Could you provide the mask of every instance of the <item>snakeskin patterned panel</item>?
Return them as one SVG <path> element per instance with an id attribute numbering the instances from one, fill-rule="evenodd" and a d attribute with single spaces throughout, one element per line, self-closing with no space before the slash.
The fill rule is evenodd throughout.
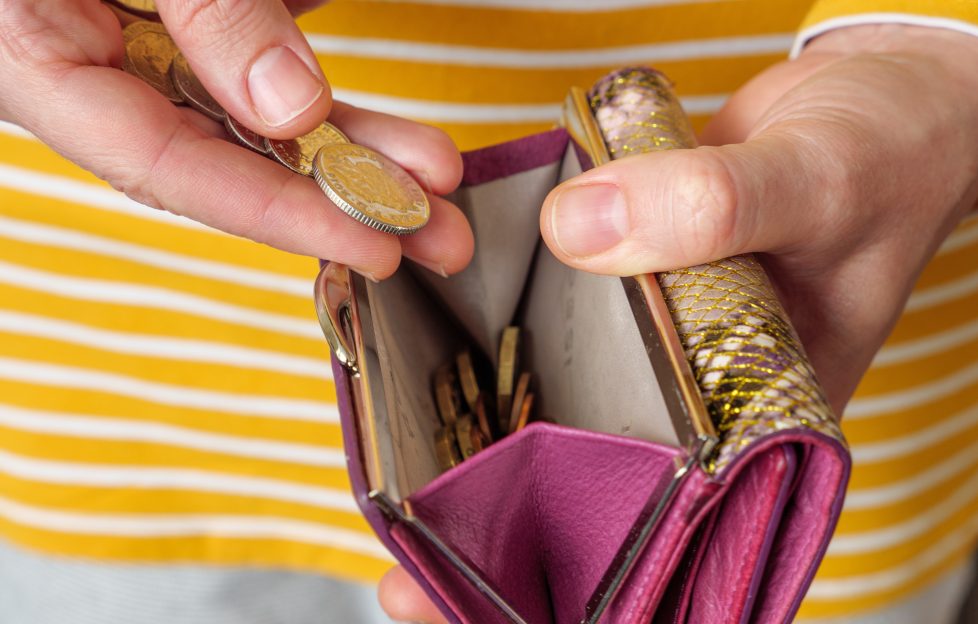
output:
<path id="1" fill-rule="evenodd" d="M 752 255 L 744 255 L 656 276 L 712 420 L 721 438 L 711 463 L 715 471 L 721 471 L 747 446 L 770 433 L 804 426 L 843 442 L 845 441 L 794 330 L 763 268 Z M 696 147 L 692 128 L 666 77 L 649 68 L 628 68 L 612 73 L 598 82 L 589 94 L 590 104 L 612 158 L 661 150 Z"/>

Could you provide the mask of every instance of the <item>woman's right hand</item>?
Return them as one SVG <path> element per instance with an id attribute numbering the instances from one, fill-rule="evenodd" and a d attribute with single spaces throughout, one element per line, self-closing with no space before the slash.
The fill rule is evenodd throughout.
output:
<path id="1" fill-rule="evenodd" d="M 426 229 L 401 239 L 369 229 L 340 212 L 313 182 L 226 140 L 222 126 L 189 109 L 176 107 L 150 87 L 119 69 L 124 55 L 120 14 L 97 0 L 0 0 L 0 118 L 24 127 L 59 152 L 138 201 L 284 250 L 343 262 L 374 278 L 386 277 L 397 268 L 402 254 L 441 274 L 457 272 L 466 265 L 472 254 L 472 234 L 459 209 L 432 196 L 432 217 Z M 417 123 L 332 102 L 329 86 L 309 46 L 291 16 L 322 2 L 314 0 L 157 0 L 163 21 L 207 89 L 228 112 L 257 133 L 273 138 L 293 138 L 311 130 L 328 117 L 357 143 L 379 150 L 409 170 L 434 195 L 452 191 L 461 178 L 461 160 L 449 137 L 438 130 Z"/>

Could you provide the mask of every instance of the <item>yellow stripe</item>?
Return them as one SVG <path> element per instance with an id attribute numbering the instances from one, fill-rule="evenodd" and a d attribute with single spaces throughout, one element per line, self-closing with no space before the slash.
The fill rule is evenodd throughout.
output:
<path id="1" fill-rule="evenodd" d="M 481 67 L 463 67 L 456 65 L 398 60 L 372 59 L 333 55 L 320 55 L 320 60 L 332 84 L 359 91 L 377 92 L 379 87 L 385 95 L 423 100 L 432 99 L 430 84 L 433 75 L 454 87 L 443 101 L 461 103 L 506 104 L 541 104 L 562 102 L 570 86 L 588 87 L 616 66 L 585 69 L 524 69 Z M 714 95 L 732 92 L 762 70 L 785 58 L 783 54 L 684 61 L 658 62 L 652 58 L 646 60 L 668 75 L 681 95 Z"/>
<path id="2" fill-rule="evenodd" d="M 912 360 L 898 365 L 871 368 L 860 383 L 858 394 L 859 398 L 868 398 L 893 392 L 896 389 L 907 390 L 945 378 L 978 361 L 978 339 L 958 343 L 954 348 L 939 352 L 931 356 Z"/>
<path id="3" fill-rule="evenodd" d="M 290 254 L 250 241 L 214 231 L 187 228 L 101 209 L 78 202 L 68 202 L 44 196 L 20 192 L 8 188 L 2 190 L 4 200 L 0 204 L 0 214 L 20 219 L 53 225 L 167 251 L 275 273 L 313 278 L 317 269 L 315 259 Z M 28 152 L 24 157 L 10 162 L 15 166 L 48 174 L 61 175 L 68 179 L 87 177 L 80 174 L 70 175 L 81 170 L 38 142 L 10 137 L 0 134 L 0 154 Z M 111 192 L 110 186 L 95 179 L 91 184 Z M 146 207 L 147 215 L 154 209 Z"/>
<path id="4" fill-rule="evenodd" d="M 45 385 L 6 381 L 0 377 L 0 395 L 4 403 L 23 408 L 151 422 L 158 422 L 208 432 L 234 435 L 248 438 L 340 447 L 342 443 L 340 427 L 336 424 L 289 420 L 211 412 L 195 408 L 166 406 L 111 393 L 61 388 Z"/>
<path id="5" fill-rule="evenodd" d="M 939 565 L 927 570 L 922 570 L 912 582 L 901 585 L 891 590 L 862 596 L 850 599 L 828 600 L 817 600 L 809 596 L 803 601 L 798 615 L 799 619 L 808 618 L 848 617 L 855 618 L 874 609 L 882 609 L 896 605 L 935 582 L 952 570 L 960 567 L 971 556 L 973 545 L 969 544 L 948 557 Z M 815 579 L 822 578 L 821 572 Z"/>
<path id="6" fill-rule="evenodd" d="M 217 538 L 213 536 L 139 539 L 67 534 L 24 527 L 0 518 L 0 533 L 24 546 L 60 557 L 77 557 L 95 559 L 150 563 L 179 563 L 194 562 L 225 565 L 270 567 L 325 574 L 344 579 L 375 583 L 391 566 L 390 562 L 337 549 L 282 540 Z"/>
<path id="7" fill-rule="evenodd" d="M 263 349 L 294 354 L 317 359 L 324 357 L 327 350 L 324 340 L 298 337 L 205 318 L 194 314 L 169 311 L 156 308 L 95 302 L 59 296 L 36 290 L 11 286 L 0 283 L 0 299 L 6 309 L 42 316 L 63 317 L 74 322 L 115 331 L 221 342 L 244 346 L 259 346 Z"/>
<path id="8" fill-rule="evenodd" d="M 299 23 L 306 32 L 348 36 L 454 44 L 476 47 L 536 50 L 602 48 L 612 43 L 617 46 L 718 37 L 736 33 L 745 34 L 767 34 L 792 32 L 801 22 L 809 3 L 778 0 L 754 0 L 749 3 L 751 19 L 745 19 L 745 3 L 727 1 L 657 6 L 582 14 L 540 10 L 519 10 L 462 6 L 416 4 L 378 0 L 348 0 L 333 3 L 300 19 Z"/>
<path id="9" fill-rule="evenodd" d="M 849 576 L 876 573 L 904 563 L 920 553 L 925 551 L 947 534 L 971 521 L 978 509 L 978 501 L 973 501 L 968 505 L 964 506 L 930 531 L 892 547 L 853 555 L 844 555 L 834 554 L 824 560 L 819 573 L 822 578 L 844 578 Z M 840 528 L 839 535 L 845 534 Z"/>
<path id="10" fill-rule="evenodd" d="M 0 473 L 0 489 L 6 498 L 24 504 L 65 511 L 98 514 L 219 515 L 237 515 L 292 519 L 358 531 L 368 535 L 373 533 L 361 514 L 257 497 L 243 496 L 183 489 L 149 489 L 141 490 L 87 486 L 54 485 L 35 481 L 18 479 Z"/>
<path id="11" fill-rule="evenodd" d="M 808 28 L 829 19 L 865 13 L 901 13 L 962 20 L 978 24 L 978 4 L 971 0 L 941 0 L 937 2 L 922 2 L 918 0 L 818 0 L 804 20 L 802 28 Z"/>
<path id="12" fill-rule="evenodd" d="M 274 294 L 266 290 L 149 266 L 138 262 L 93 253 L 18 241 L 0 235 L 0 244 L 4 249 L 4 261 L 62 276 L 71 276 L 137 284 L 187 293 L 253 310 L 262 310 L 276 314 L 294 317 L 297 323 L 314 323 L 315 314 L 312 299 L 312 280 L 310 279 L 310 294 L 304 298 L 279 292 Z"/>
<path id="13" fill-rule="evenodd" d="M 978 310 L 978 292 L 940 305 L 914 311 L 905 312 L 895 327 L 888 341 L 893 344 L 917 339 L 944 331 L 950 328 L 962 325 L 975 319 L 975 310 Z"/>
<path id="14" fill-rule="evenodd" d="M 939 421 L 944 414 L 949 416 L 956 413 L 965 406 L 978 404 L 978 382 L 935 401 L 906 410 L 894 413 L 884 413 L 863 419 L 847 420 L 843 418 L 842 429 L 852 445 L 863 443 L 882 441 L 914 433 Z"/>
<path id="15" fill-rule="evenodd" d="M 25 457 L 52 461 L 82 463 L 103 466 L 135 466 L 188 469 L 196 469 L 218 473 L 274 479 L 310 485 L 348 490 L 350 486 L 345 467 L 330 468 L 326 467 L 266 460 L 208 451 L 201 451 L 173 445 L 123 440 L 102 440 L 50 434 L 38 434 L 0 426 L 1 448 Z M 341 446 L 331 444 L 334 440 L 309 440 L 307 444 L 321 446 L 325 454 Z M 81 498 L 65 497 L 58 504 L 71 506 L 84 503 Z M 248 440 L 237 432 L 224 432 Z M 13 493 L 0 486 L 5 495 Z M 132 490 L 126 496 L 139 494 Z M 116 511 L 126 511 L 123 506 Z"/>

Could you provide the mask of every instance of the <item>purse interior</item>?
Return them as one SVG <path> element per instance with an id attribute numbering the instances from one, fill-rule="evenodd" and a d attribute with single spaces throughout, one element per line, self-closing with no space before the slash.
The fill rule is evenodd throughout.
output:
<path id="1" fill-rule="evenodd" d="M 475 236 L 475 256 L 467 270 L 446 279 L 406 261 L 394 276 L 378 284 L 357 279 L 358 302 L 372 396 L 378 448 L 388 494 L 401 501 L 440 475 L 434 444 L 435 431 L 440 425 L 432 391 L 432 378 L 436 369 L 466 348 L 495 369 L 499 339 L 505 326 L 521 326 L 521 367 L 534 373 L 536 418 L 569 427 L 637 438 L 674 446 L 679 443 L 622 279 L 573 270 L 559 262 L 542 243 L 539 232 L 540 209 L 545 197 L 560 181 L 582 172 L 576 149 L 560 129 L 543 141 L 540 135 L 478 152 L 479 158 L 467 160 L 467 179 L 473 179 L 473 166 L 489 164 L 505 170 L 507 157 L 526 162 L 526 151 L 550 149 L 550 155 L 538 154 L 532 166 L 464 185 L 449 197 L 467 215 Z"/>

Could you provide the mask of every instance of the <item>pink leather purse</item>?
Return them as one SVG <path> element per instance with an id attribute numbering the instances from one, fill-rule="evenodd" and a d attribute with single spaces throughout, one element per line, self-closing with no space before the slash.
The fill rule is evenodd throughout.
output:
<path id="1" fill-rule="evenodd" d="M 453 623 L 779 623 L 791 621 L 824 553 L 841 508 L 850 465 L 848 449 L 795 334 L 761 266 L 749 255 L 662 274 L 620 279 L 577 272 L 559 263 L 539 241 L 539 208 L 547 192 L 560 181 L 608 160 L 635 152 L 693 146 L 690 126 L 664 78 L 650 69 L 615 71 L 587 93 L 572 91 L 559 129 L 466 154 L 464 182 L 452 198 L 466 213 L 476 234 L 476 258 L 464 273 L 447 280 L 405 265 L 391 279 L 372 284 L 337 264 L 326 263 L 317 282 L 317 310 L 333 350 L 335 377 L 351 480 L 361 508 L 377 534 Z M 442 474 L 432 439 L 438 423 L 430 382 L 435 369 L 463 348 L 479 348 L 491 361 L 500 332 L 516 319 L 526 333 L 524 356 L 537 376 L 541 411 L 550 422 L 535 422 Z"/>

